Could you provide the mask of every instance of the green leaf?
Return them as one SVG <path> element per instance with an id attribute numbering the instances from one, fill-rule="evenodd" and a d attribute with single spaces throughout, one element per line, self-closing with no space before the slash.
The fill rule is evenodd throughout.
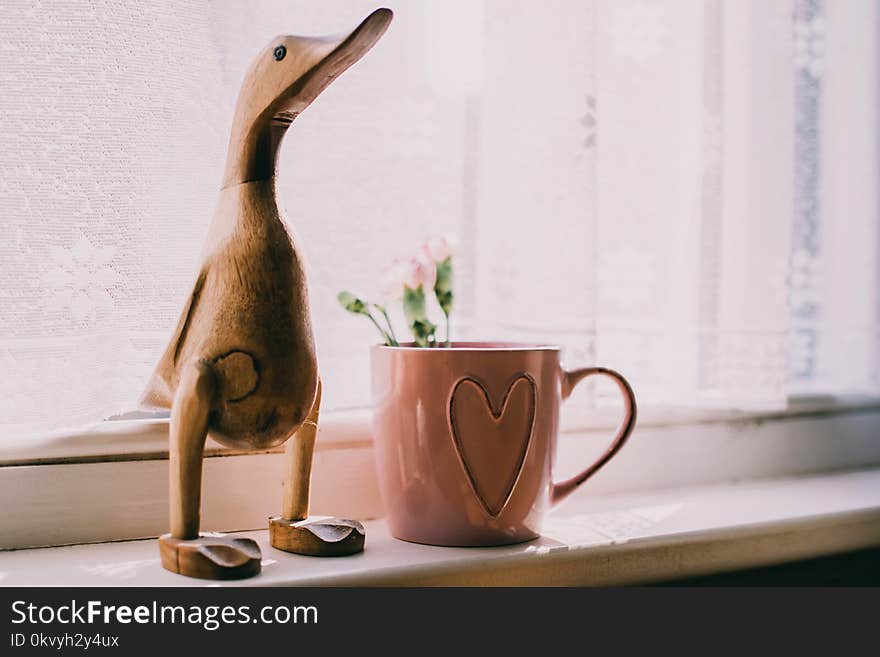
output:
<path id="1" fill-rule="evenodd" d="M 403 310 L 416 344 L 421 347 L 428 347 L 430 337 L 436 332 L 436 326 L 428 320 L 426 309 L 426 301 L 423 288 L 421 286 L 415 290 L 405 286 L 403 300 Z"/>
<path id="2" fill-rule="evenodd" d="M 404 287 L 403 304 L 404 315 L 411 326 L 414 321 L 427 319 L 425 294 L 421 286 L 415 290 L 408 287 Z"/>
<path id="3" fill-rule="evenodd" d="M 369 315 L 368 304 L 351 293 L 347 291 L 342 291 L 336 296 L 339 302 L 345 310 L 355 314 Z"/>
<path id="4" fill-rule="evenodd" d="M 437 264 L 436 271 L 436 281 L 434 287 L 434 291 L 439 305 L 444 314 L 448 317 L 451 311 L 453 302 L 453 279 L 452 258 L 448 256 L 445 260 Z"/>
<path id="5" fill-rule="evenodd" d="M 435 332 L 437 327 L 427 319 L 417 319 L 411 323 L 410 328 L 413 334 L 416 344 L 421 347 L 428 347 L 432 341 L 431 339 Z"/>

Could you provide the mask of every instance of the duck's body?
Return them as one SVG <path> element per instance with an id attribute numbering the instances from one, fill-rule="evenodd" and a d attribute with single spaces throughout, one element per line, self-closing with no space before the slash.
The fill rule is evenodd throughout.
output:
<path id="1" fill-rule="evenodd" d="M 212 234 L 214 246 L 206 258 L 172 340 L 161 359 L 144 400 L 153 405 L 169 407 L 179 384 L 183 365 L 199 361 L 211 365 L 217 376 L 217 390 L 209 423 L 209 434 L 221 444 L 241 448 L 268 448 L 282 443 L 299 427 L 313 405 L 317 387 L 317 366 L 309 310 L 304 263 L 278 212 L 274 190 L 274 179 L 238 184 L 222 190 Z"/>

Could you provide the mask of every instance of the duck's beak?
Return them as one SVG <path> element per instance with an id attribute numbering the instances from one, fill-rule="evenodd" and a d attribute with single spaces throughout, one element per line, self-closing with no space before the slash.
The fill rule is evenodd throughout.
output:
<path id="1" fill-rule="evenodd" d="M 354 31 L 344 37 L 308 38 L 292 36 L 285 38 L 286 57 L 291 59 L 288 79 L 290 84 L 277 99 L 277 109 L 273 114 L 273 121 L 289 124 L 295 116 L 305 108 L 337 77 L 366 54 L 386 31 L 393 17 L 392 10 L 382 7 L 369 15 Z"/>

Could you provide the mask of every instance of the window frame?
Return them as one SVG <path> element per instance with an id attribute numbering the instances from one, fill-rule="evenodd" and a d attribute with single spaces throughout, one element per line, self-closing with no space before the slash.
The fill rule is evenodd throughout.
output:
<path id="1" fill-rule="evenodd" d="M 793 400 L 785 410 L 741 412 L 659 407 L 641 409 L 636 433 L 619 458 L 575 495 L 596 495 L 785 476 L 880 465 L 880 397 L 816 397 Z M 107 421 L 89 431 L 50 437 L 20 450 L 0 452 L 0 498 L 14 501 L 0 518 L 0 550 L 148 538 L 167 531 L 167 419 Z M 372 520 L 384 514 L 374 470 L 369 410 L 327 412 L 321 421 L 313 471 L 312 511 Z M 202 526 L 204 531 L 227 531 L 266 528 L 266 518 L 280 510 L 284 448 L 245 452 L 226 449 L 209 443 L 204 468 Z M 605 446 L 617 421 L 617 409 L 597 409 L 589 421 L 563 426 L 558 445 L 558 478 L 585 465 Z"/>

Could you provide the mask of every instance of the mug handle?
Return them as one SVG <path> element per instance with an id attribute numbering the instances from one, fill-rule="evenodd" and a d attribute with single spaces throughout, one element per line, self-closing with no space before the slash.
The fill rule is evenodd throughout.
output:
<path id="1" fill-rule="evenodd" d="M 585 470 L 571 478 L 558 483 L 554 482 L 551 486 L 550 501 L 551 505 L 555 505 L 564 499 L 614 457 L 628 439 L 635 425 L 637 410 L 634 394 L 630 385 L 623 376 L 613 370 L 601 367 L 591 367 L 562 371 L 562 400 L 568 399 L 577 383 L 592 375 L 600 374 L 611 378 L 616 382 L 624 398 L 625 408 L 624 418 L 613 441 L 601 457 Z"/>

